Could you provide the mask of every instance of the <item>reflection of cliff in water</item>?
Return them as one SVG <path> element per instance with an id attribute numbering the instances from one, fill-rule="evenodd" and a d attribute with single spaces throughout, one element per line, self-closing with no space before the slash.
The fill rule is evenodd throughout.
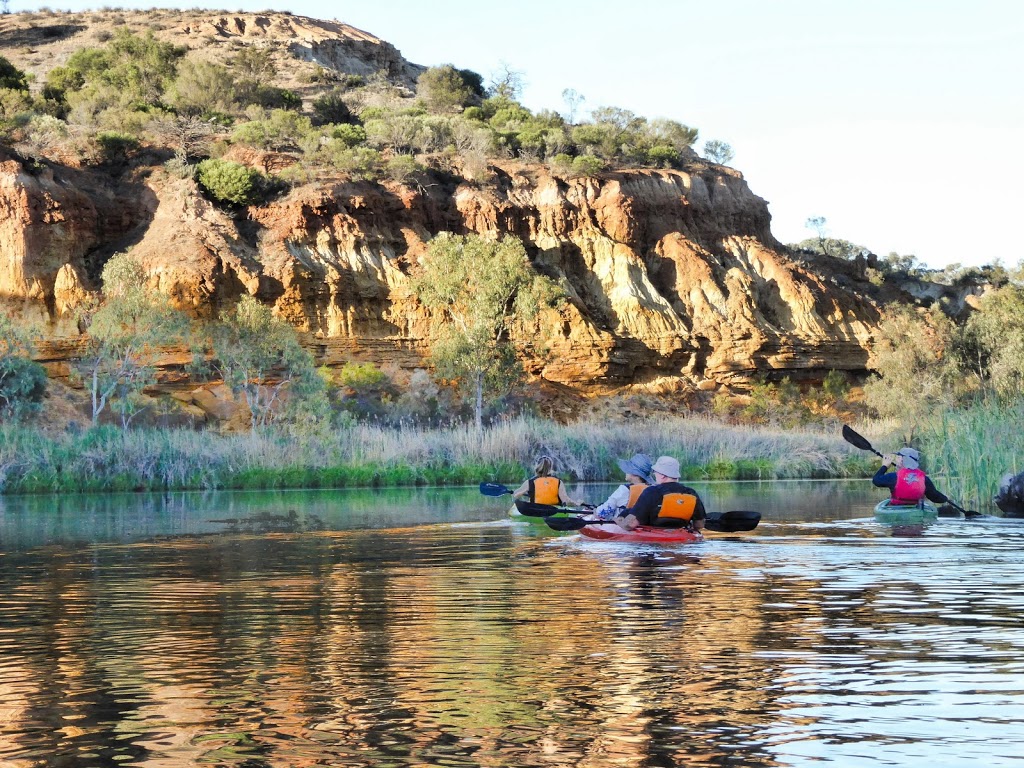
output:
<path id="1" fill-rule="evenodd" d="M 350 489 L 336 490 L 185 492 L 158 494 L 108 494 L 0 496 L 0 549 L 23 549 L 54 544 L 86 544 L 104 542 L 130 542 L 161 538 L 217 534 L 301 533 L 317 531 L 404 527 L 415 524 L 487 519 L 490 514 L 475 489 Z"/>

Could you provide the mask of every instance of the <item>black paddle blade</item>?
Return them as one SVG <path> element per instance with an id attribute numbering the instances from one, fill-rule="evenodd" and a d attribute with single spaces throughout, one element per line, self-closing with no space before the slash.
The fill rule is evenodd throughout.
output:
<path id="1" fill-rule="evenodd" d="M 519 499 L 515 501 L 515 505 L 520 514 L 527 516 L 547 518 L 560 512 L 571 511 L 576 510 L 567 510 L 556 506 L 541 504 Z"/>
<path id="2" fill-rule="evenodd" d="M 728 511 L 717 515 L 709 515 L 705 521 L 705 529 L 720 532 L 737 532 L 754 530 L 760 522 L 761 514 L 755 511 Z"/>
<path id="3" fill-rule="evenodd" d="M 842 430 L 843 438 L 849 443 L 862 450 L 866 450 L 877 453 L 870 442 L 847 425 L 843 425 Z"/>
<path id="4" fill-rule="evenodd" d="M 975 510 L 969 510 L 962 507 L 951 500 L 947 499 L 947 503 L 939 507 L 939 515 L 947 517 L 959 517 L 961 512 L 966 520 L 971 518 L 983 516 L 983 514 Z"/>
<path id="5" fill-rule="evenodd" d="M 502 484 L 481 482 L 479 488 L 481 494 L 488 496 L 499 496 L 513 493 L 512 491 Z"/>
<path id="6" fill-rule="evenodd" d="M 587 520 L 580 517 L 547 517 L 544 522 L 555 531 L 576 531 L 588 525 L 614 524 L 614 521 L 592 520 Z"/>

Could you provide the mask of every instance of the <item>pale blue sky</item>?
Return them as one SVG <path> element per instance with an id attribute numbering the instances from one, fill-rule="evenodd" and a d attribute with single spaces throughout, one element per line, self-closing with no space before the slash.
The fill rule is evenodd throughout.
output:
<path id="1" fill-rule="evenodd" d="M 775 236 L 787 243 L 811 236 L 804 223 L 809 216 L 825 216 L 831 234 L 866 246 L 878 253 L 913 254 L 930 266 L 991 263 L 1017 264 L 1024 256 L 1015 223 L 1024 219 L 1024 87 L 1024 2 L 1001 0 L 679 0 L 469 2 L 465 0 L 372 0 L 349 4 L 296 0 L 233 1 L 227 9 L 251 11 L 272 9 L 345 22 L 393 43 L 409 61 L 428 66 L 447 63 L 477 71 L 487 80 L 505 64 L 525 77 L 524 102 L 530 109 L 566 110 L 561 91 L 570 87 L 586 97 L 582 109 L 616 105 L 644 116 L 674 118 L 701 130 L 698 150 L 707 138 L 728 141 L 736 152 L 732 165 L 744 173 L 752 190 L 769 202 Z M 199 7 L 198 2 L 128 2 L 109 2 L 119 7 Z M 99 3 L 58 1 L 50 7 L 73 10 L 101 7 Z M 36 9 L 42 4 L 10 1 L 12 11 Z"/>

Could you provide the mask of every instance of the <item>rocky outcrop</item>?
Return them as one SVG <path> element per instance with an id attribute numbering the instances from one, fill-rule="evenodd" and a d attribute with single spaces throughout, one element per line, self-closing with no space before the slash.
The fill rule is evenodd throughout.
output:
<path id="1" fill-rule="evenodd" d="M 993 500 L 996 505 L 1006 517 L 1024 518 L 1024 472 L 1017 474 L 1007 473 L 1001 480 L 998 491 Z"/>
<path id="2" fill-rule="evenodd" d="M 568 180 L 552 176 L 544 167 L 510 164 L 495 168 L 492 183 L 459 183 L 441 172 L 414 186 L 344 181 L 300 187 L 278 201 L 235 216 L 209 203 L 190 182 L 153 170 L 143 182 L 118 189 L 86 184 L 84 172 L 53 167 L 32 174 L 12 155 L 0 160 L 0 288 L 7 300 L 43 316 L 63 341 L 74 334 L 74 308 L 94 285 L 103 260 L 118 247 L 131 245 L 156 287 L 198 317 L 211 317 L 245 293 L 258 296 L 305 333 L 311 347 L 327 365 L 357 358 L 412 367 L 424 364 L 432 322 L 407 289 L 427 241 L 439 231 L 475 232 L 491 237 L 514 234 L 525 242 L 535 268 L 563 286 L 570 300 L 543 316 L 536 331 L 544 335 L 550 355 L 526 361 L 534 373 L 553 382 L 584 388 L 672 380 L 695 385 L 701 381 L 740 382 L 758 371 L 816 377 L 831 369 L 862 371 L 868 364 L 871 334 L 879 315 L 872 302 L 854 291 L 842 290 L 790 259 L 770 234 L 768 209 L 738 174 L 715 166 L 697 166 L 692 172 L 641 170 Z"/>

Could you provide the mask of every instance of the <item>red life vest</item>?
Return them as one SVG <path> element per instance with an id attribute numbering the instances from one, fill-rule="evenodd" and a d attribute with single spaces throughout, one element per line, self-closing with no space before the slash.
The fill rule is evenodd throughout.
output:
<path id="1" fill-rule="evenodd" d="M 915 505 L 925 497 L 926 485 L 926 475 L 921 469 L 899 468 L 896 473 L 896 483 L 891 494 L 892 503 L 898 505 Z"/>
<path id="2" fill-rule="evenodd" d="M 559 490 L 560 480 L 556 477 L 546 476 L 532 478 L 529 482 L 529 496 L 531 501 L 538 504 L 553 505 L 558 505 L 560 502 Z"/>

